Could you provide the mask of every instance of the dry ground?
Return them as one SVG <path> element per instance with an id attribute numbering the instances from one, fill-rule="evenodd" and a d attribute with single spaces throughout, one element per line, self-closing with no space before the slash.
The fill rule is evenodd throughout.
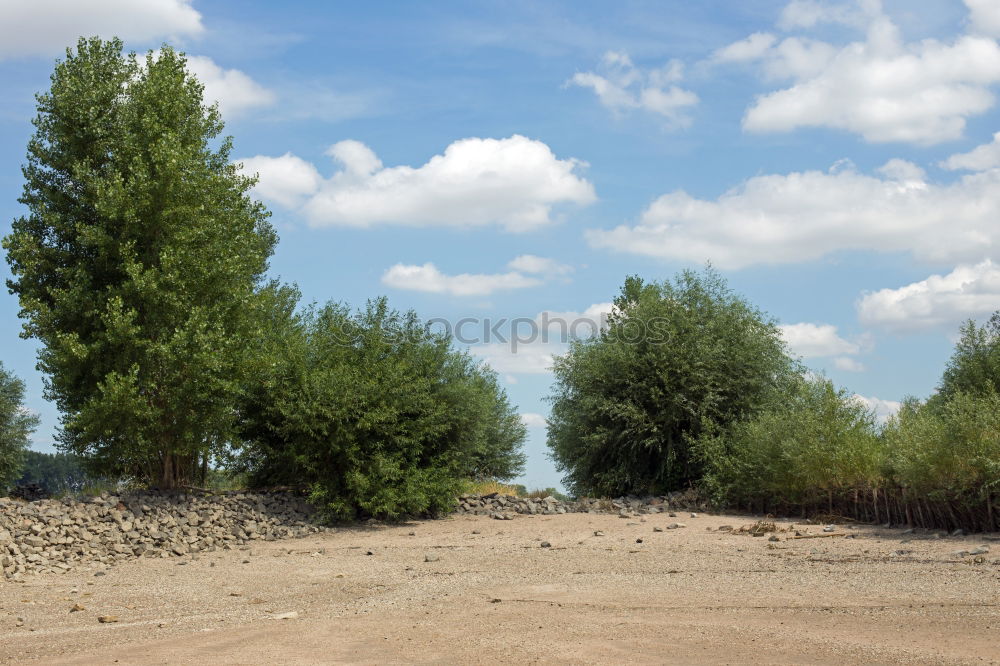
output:
<path id="1" fill-rule="evenodd" d="M 857 537 L 779 541 L 714 531 L 720 524 L 747 525 L 751 518 L 723 516 L 631 518 L 579 514 L 498 520 L 467 516 L 401 525 L 354 528 L 302 539 L 256 544 L 250 549 L 206 554 L 196 559 L 138 560 L 113 568 L 37 577 L 24 584 L 0 583 L 0 661 L 7 663 L 82 664 L 547 663 L 1000 663 L 1000 540 L 980 564 L 950 554 L 989 542 L 985 536 L 931 540 L 928 535 L 865 527 L 843 530 Z M 684 529 L 652 531 L 675 520 L 687 523 Z M 116 615 L 118 623 L 99 624 L 99 615 Z M 275 619 L 292 611 L 297 618 Z M 86 610 L 69 612 L 75 603 Z"/>

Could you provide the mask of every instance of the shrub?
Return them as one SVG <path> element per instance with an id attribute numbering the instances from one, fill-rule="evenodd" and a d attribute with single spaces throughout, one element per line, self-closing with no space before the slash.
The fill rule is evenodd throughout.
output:
<path id="1" fill-rule="evenodd" d="M 427 331 L 413 312 L 402 314 L 389 309 L 384 299 L 378 299 L 353 316 L 346 307 L 331 304 L 285 318 L 279 328 L 285 329 L 260 356 L 271 360 L 243 407 L 242 450 L 236 461 L 236 470 L 248 472 L 252 484 L 305 484 L 313 502 L 335 520 L 369 516 L 393 519 L 408 515 L 431 514 L 449 509 L 466 478 L 509 478 L 519 473 L 525 460 L 520 450 L 526 431 L 498 385 L 494 373 L 478 364 L 468 354 L 452 350 L 450 338 Z"/>
<path id="2" fill-rule="evenodd" d="M 833 497 L 856 488 L 872 488 L 882 484 L 887 455 L 872 411 L 824 378 L 802 376 L 788 393 L 749 419 L 733 423 L 725 432 L 704 436 L 698 443 L 698 453 L 705 463 L 703 486 L 719 503 L 745 505 L 765 510 L 776 510 L 825 502 L 830 510 Z"/>

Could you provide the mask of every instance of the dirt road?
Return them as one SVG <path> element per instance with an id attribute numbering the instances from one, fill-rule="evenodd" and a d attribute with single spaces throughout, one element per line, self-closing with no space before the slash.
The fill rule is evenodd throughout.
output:
<path id="1" fill-rule="evenodd" d="M 573 514 L 498 521 L 479 516 L 351 529 L 309 538 L 256 544 L 249 548 L 180 559 L 137 560 L 120 566 L 36 577 L 26 584 L 0 583 L 0 661 L 7 663 L 84 664 L 545 663 L 922 663 L 965 664 L 1000 663 L 1000 544 L 981 536 L 933 539 L 927 534 L 867 527 L 837 527 L 852 537 L 787 540 L 792 532 L 779 533 L 779 541 L 717 531 L 720 525 L 742 526 L 753 519 L 729 516 L 619 518 L 612 515 Z M 974 558 L 953 553 L 993 544 L 993 553 Z M 653 531 L 677 520 L 687 527 Z M 99 623 L 98 616 L 116 616 L 117 622 Z"/>

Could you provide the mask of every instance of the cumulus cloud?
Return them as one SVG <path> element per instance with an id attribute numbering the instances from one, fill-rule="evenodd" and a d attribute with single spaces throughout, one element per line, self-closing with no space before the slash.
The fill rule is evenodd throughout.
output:
<path id="1" fill-rule="evenodd" d="M 100 35 L 106 38 L 116 35 L 127 41 L 147 42 L 164 38 L 173 39 L 201 34 L 204 30 L 200 13 L 191 7 L 191 0 L 89 0 L 33 0 L 29 2 L 8 1 L 0 3 L 0 59 L 21 56 L 46 56 L 59 55 L 66 47 L 75 45 L 80 35 Z"/>
<path id="2" fill-rule="evenodd" d="M 870 339 L 863 338 L 859 341 L 849 341 L 838 334 L 837 327 L 829 324 L 804 323 L 789 324 L 778 326 L 791 353 L 804 359 L 832 357 L 831 362 L 836 369 L 851 372 L 861 372 L 865 370 L 865 365 L 854 357 L 870 344 Z"/>
<path id="3" fill-rule="evenodd" d="M 943 169 L 954 170 L 983 171 L 1000 167 L 1000 132 L 993 134 L 993 140 L 989 143 L 978 146 L 968 153 L 954 154 L 939 164 Z"/>
<path id="4" fill-rule="evenodd" d="M 953 263 L 979 261 L 990 256 L 1000 240 L 1000 169 L 968 174 L 955 182 L 941 185 L 930 182 L 918 166 L 902 160 L 891 160 L 874 175 L 861 174 L 850 165 L 839 166 L 827 172 L 812 171 L 756 176 L 714 200 L 697 199 L 680 190 L 659 197 L 642 213 L 638 224 L 586 232 L 591 245 L 666 259 L 700 262 L 710 260 L 722 269 L 735 269 L 756 264 L 780 264 L 812 261 L 831 253 L 846 250 L 907 252 L 922 260 Z"/>
<path id="5" fill-rule="evenodd" d="M 564 342 L 575 339 L 581 339 L 595 336 L 607 326 L 609 316 L 613 309 L 613 304 L 609 302 L 604 302 L 591 305 L 583 311 L 557 311 L 547 310 L 538 314 L 535 319 L 544 340 Z"/>
<path id="6" fill-rule="evenodd" d="M 299 206 L 311 195 L 318 190 L 323 180 L 317 169 L 310 163 L 290 153 L 277 157 L 269 157 L 259 156 L 242 159 L 242 171 L 249 175 L 257 174 L 259 179 L 255 189 L 256 194 L 287 208 L 294 208 Z"/>
<path id="7" fill-rule="evenodd" d="M 607 321 L 607 314 L 611 312 L 613 305 L 609 303 L 595 303 L 581 311 L 561 311 L 547 310 L 539 313 L 532 319 L 521 319 L 510 322 L 509 330 L 500 332 L 505 339 L 494 342 L 485 339 L 486 344 L 479 344 L 469 347 L 470 351 L 506 377 L 507 383 L 516 383 L 519 375 L 534 375 L 551 373 L 554 357 L 567 353 L 570 340 L 587 338 L 596 334 Z"/>
<path id="8" fill-rule="evenodd" d="M 690 125 L 691 119 L 687 112 L 700 101 L 696 94 L 677 85 L 683 78 L 683 64 L 673 59 L 663 67 L 643 71 L 635 66 L 628 55 L 623 52 L 610 51 L 605 54 L 594 72 L 577 72 L 566 84 L 592 89 L 602 104 L 616 113 L 638 110 L 642 110 L 662 116 L 669 126 L 684 127 Z"/>
<path id="9" fill-rule="evenodd" d="M 972 29 L 978 33 L 1000 38 L 1000 5 L 994 0 L 964 0 L 970 12 L 970 21 Z"/>
<path id="10" fill-rule="evenodd" d="M 573 269 L 550 258 L 533 255 L 520 255 L 508 263 L 509 271 L 504 273 L 445 275 L 433 264 L 414 265 L 396 264 L 385 272 L 382 277 L 382 282 L 390 287 L 434 293 L 445 293 L 458 296 L 487 295 L 494 292 L 538 286 L 544 283 L 544 279 L 562 275 Z"/>
<path id="11" fill-rule="evenodd" d="M 507 265 L 511 268 L 525 273 L 540 274 L 547 274 L 560 275 L 569 273 L 574 270 L 572 266 L 560 263 L 550 258 L 541 257 L 534 255 L 527 254 L 518 256 Z"/>
<path id="12" fill-rule="evenodd" d="M 855 394 L 851 397 L 856 401 L 874 412 L 876 417 L 880 422 L 884 423 L 898 412 L 902 406 L 901 402 L 881 399 L 876 397 L 867 397 L 859 394 Z"/>
<path id="13" fill-rule="evenodd" d="M 443 273 L 432 262 L 421 265 L 395 264 L 382 275 L 382 283 L 395 288 L 433 293 L 439 293 L 462 296 L 487 295 L 496 292 L 537 286 L 543 283 L 541 279 L 526 276 L 516 271 L 492 274 L 471 274 L 447 275 Z"/>
<path id="14" fill-rule="evenodd" d="M 542 428 L 546 427 L 546 419 L 542 414 L 526 412 L 521 414 L 521 420 L 528 428 Z"/>
<path id="15" fill-rule="evenodd" d="M 420 167 L 401 166 L 385 167 L 371 148 L 353 139 L 334 144 L 327 152 L 342 168 L 330 177 L 307 180 L 308 190 L 296 183 L 286 192 L 280 175 L 292 168 L 302 169 L 302 159 L 290 154 L 279 157 L 257 156 L 242 160 L 246 164 L 252 163 L 261 175 L 257 193 L 282 205 L 291 200 L 314 227 L 329 226 L 368 227 L 387 224 L 418 226 L 472 227 L 496 224 L 511 232 L 523 232 L 554 223 L 554 207 L 563 204 L 587 205 L 596 199 L 592 184 L 575 173 L 586 164 L 576 159 L 558 159 L 546 144 L 517 135 L 504 139 L 467 138 L 456 141 Z M 280 177 L 271 182 L 273 172 Z"/>
<path id="16" fill-rule="evenodd" d="M 547 374 L 551 372 L 554 357 L 565 353 L 566 345 L 553 343 L 547 344 L 540 343 L 520 345 L 514 350 L 508 343 L 491 343 L 469 347 L 470 352 L 477 356 L 498 372 L 510 375 L 518 375 L 525 374 L 530 375 Z"/>
<path id="17" fill-rule="evenodd" d="M 250 108 L 272 105 L 276 100 L 276 95 L 256 82 L 245 73 L 236 69 L 224 69 L 207 56 L 187 56 L 187 68 L 205 86 L 204 97 L 206 103 L 218 102 L 220 111 L 225 118 Z"/>
<path id="18" fill-rule="evenodd" d="M 778 326 L 782 335 L 790 350 L 795 354 L 805 358 L 845 355 L 852 355 L 861 352 L 860 344 L 850 342 L 838 335 L 836 326 L 828 324 L 797 323 Z"/>
<path id="19" fill-rule="evenodd" d="M 932 275 L 926 279 L 895 289 L 888 288 L 863 295 L 857 306 L 859 318 L 863 323 L 901 332 L 941 327 L 952 328 L 963 320 L 987 315 L 1000 309 L 1000 265 L 988 260 L 974 265 L 960 265 L 947 275 Z"/>
<path id="20" fill-rule="evenodd" d="M 829 127 L 858 134 L 871 142 L 904 142 L 926 145 L 961 138 L 968 118 L 994 107 L 995 98 L 991 88 L 1000 80 L 1000 46 L 994 39 L 976 34 L 962 35 L 949 42 L 931 39 L 906 44 L 895 24 L 883 13 L 878 0 L 859 0 L 855 3 L 838 4 L 798 1 L 788 4 L 778 24 L 785 29 L 811 28 L 819 23 L 830 22 L 852 26 L 865 32 L 865 40 L 837 45 L 793 35 L 780 41 L 760 32 L 717 51 L 715 61 L 759 61 L 766 78 L 790 79 L 789 86 L 758 96 L 745 113 L 743 128 L 752 132 L 783 132 L 805 127 Z M 985 1 L 969 0 L 975 26 L 989 21 L 997 11 L 991 0 L 987 9 Z"/>

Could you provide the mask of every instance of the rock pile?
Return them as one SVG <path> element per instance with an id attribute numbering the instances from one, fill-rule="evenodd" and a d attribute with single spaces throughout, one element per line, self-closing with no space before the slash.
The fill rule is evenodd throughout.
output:
<path id="1" fill-rule="evenodd" d="M 252 493 L 234 492 L 215 495 L 138 492 L 118 496 L 106 494 L 81 500 L 42 500 L 31 503 L 0 497 L 0 568 L 7 579 L 18 580 L 33 572 L 65 573 L 84 564 L 110 564 L 135 557 L 172 557 L 231 548 L 257 539 L 270 540 L 304 535 L 324 529 L 311 522 L 312 510 L 301 498 L 289 493 Z"/>
<path id="2" fill-rule="evenodd" d="M 460 514 L 487 515 L 500 520 L 512 519 L 514 514 L 549 515 L 572 513 L 616 513 L 623 517 L 645 514 L 666 513 L 674 511 L 704 511 L 709 508 L 706 502 L 693 491 L 683 491 L 662 496 L 640 497 L 633 496 L 610 499 L 581 498 L 573 501 L 562 501 L 550 496 L 542 498 L 525 498 L 495 493 L 484 495 L 463 495 L 458 498 L 456 512 Z"/>

